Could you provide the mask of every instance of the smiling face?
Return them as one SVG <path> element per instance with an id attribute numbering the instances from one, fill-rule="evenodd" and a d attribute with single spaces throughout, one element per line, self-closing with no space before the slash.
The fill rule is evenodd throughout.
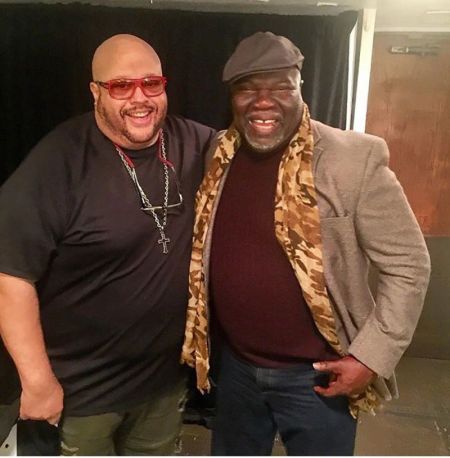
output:
<path id="1" fill-rule="evenodd" d="M 107 89 L 94 82 L 97 81 L 106 82 L 113 79 L 134 79 L 151 76 L 162 76 L 160 60 L 154 50 L 145 41 L 130 35 L 117 35 L 103 42 L 95 53 L 92 64 L 93 80 L 89 85 L 94 98 L 95 106 L 95 116 L 98 127 L 110 140 L 125 148 L 136 150 L 145 148 L 155 143 L 158 137 L 158 132 L 165 118 L 167 110 L 167 97 L 165 91 L 155 97 L 145 96 L 140 87 L 136 88 L 131 98 L 124 100 L 117 100 L 111 97 Z"/>
<path id="2" fill-rule="evenodd" d="M 232 106 L 235 126 L 251 148 L 258 153 L 268 153 L 288 143 L 297 129 L 302 118 L 303 104 L 300 88 L 300 73 L 296 67 L 277 71 L 250 75 L 242 78 L 233 83 L 231 87 L 232 99 Z"/>

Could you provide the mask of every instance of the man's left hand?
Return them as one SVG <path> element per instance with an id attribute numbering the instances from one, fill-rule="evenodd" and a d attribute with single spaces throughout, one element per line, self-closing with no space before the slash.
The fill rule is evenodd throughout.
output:
<path id="1" fill-rule="evenodd" d="M 328 361 L 316 362 L 313 365 L 316 370 L 330 373 L 330 379 L 327 387 L 315 386 L 314 390 L 322 396 L 329 397 L 344 395 L 348 396 L 361 393 L 373 380 L 376 376 L 376 373 L 352 356 L 350 355 L 335 361 Z"/>

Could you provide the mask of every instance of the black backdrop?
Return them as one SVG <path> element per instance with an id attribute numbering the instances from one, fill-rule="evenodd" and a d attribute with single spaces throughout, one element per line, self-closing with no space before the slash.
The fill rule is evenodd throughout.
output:
<path id="1" fill-rule="evenodd" d="M 66 5 L 19 4 L 0 4 L 0 54 L 1 58 L 0 87 L 0 183 L 11 173 L 33 145 L 47 132 L 60 122 L 74 115 L 91 109 L 92 104 L 89 89 L 91 58 L 97 46 L 105 39 L 117 33 L 129 33 L 137 35 L 151 43 L 161 57 L 164 71 L 169 80 L 168 88 L 169 110 L 217 128 L 225 128 L 230 120 L 228 94 L 220 79 L 224 63 L 241 39 L 259 30 L 285 35 L 298 45 L 305 56 L 303 94 L 314 118 L 342 128 L 345 124 L 348 62 L 348 36 L 357 19 L 357 12 L 351 11 L 335 16 L 297 16 L 227 13 L 207 13 L 141 8 L 117 8 L 76 4 Z"/>

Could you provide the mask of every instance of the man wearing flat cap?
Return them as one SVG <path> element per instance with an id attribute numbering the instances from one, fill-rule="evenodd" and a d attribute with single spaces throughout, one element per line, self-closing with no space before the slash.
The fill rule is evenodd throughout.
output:
<path id="1" fill-rule="evenodd" d="M 388 148 L 383 140 L 374 136 L 336 129 L 310 119 L 300 88 L 303 55 L 287 38 L 261 31 L 243 40 L 224 66 L 223 79 L 230 87 L 234 121 L 228 130 L 220 134 L 212 151 L 209 169 L 198 194 L 190 283 L 190 295 L 183 360 L 196 368 L 198 388 L 203 391 L 209 389 L 210 326 L 215 329 L 213 342 L 220 342 L 216 420 L 212 448 L 213 455 L 270 455 L 275 435 L 278 431 L 289 455 L 352 455 L 358 411 L 373 410 L 379 399 L 397 397 L 394 368 L 410 342 L 420 314 L 429 278 L 430 263 L 423 237 L 395 174 L 388 167 Z M 369 288 L 368 275 L 370 266 L 379 271 L 375 296 Z"/>

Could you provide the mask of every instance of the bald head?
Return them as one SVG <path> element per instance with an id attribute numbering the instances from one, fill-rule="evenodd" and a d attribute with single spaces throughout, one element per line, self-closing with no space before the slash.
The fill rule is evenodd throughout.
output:
<path id="1" fill-rule="evenodd" d="M 162 75 L 162 71 L 160 59 L 152 47 L 145 41 L 135 36 L 126 34 L 120 34 L 111 37 L 102 43 L 95 51 L 92 62 L 92 75 L 94 81 L 105 81 L 116 78 L 123 78 L 135 76 L 138 71 L 140 71 L 143 65 L 147 65 L 152 68 L 152 75 Z"/>
<path id="2" fill-rule="evenodd" d="M 148 95 L 141 84 L 144 79 L 162 75 L 161 63 L 159 57 L 150 45 L 136 36 L 124 34 L 120 34 L 112 37 L 103 42 L 96 50 L 92 61 L 92 73 L 93 79 L 90 83 L 90 89 L 94 99 L 95 119 L 98 127 L 112 142 L 129 149 L 137 150 L 146 148 L 156 142 L 167 111 L 167 96 L 163 86 L 161 93 L 154 95 Z M 110 93 L 110 86 L 103 84 L 112 80 L 128 81 L 134 86 L 127 98 L 115 97 Z"/>

